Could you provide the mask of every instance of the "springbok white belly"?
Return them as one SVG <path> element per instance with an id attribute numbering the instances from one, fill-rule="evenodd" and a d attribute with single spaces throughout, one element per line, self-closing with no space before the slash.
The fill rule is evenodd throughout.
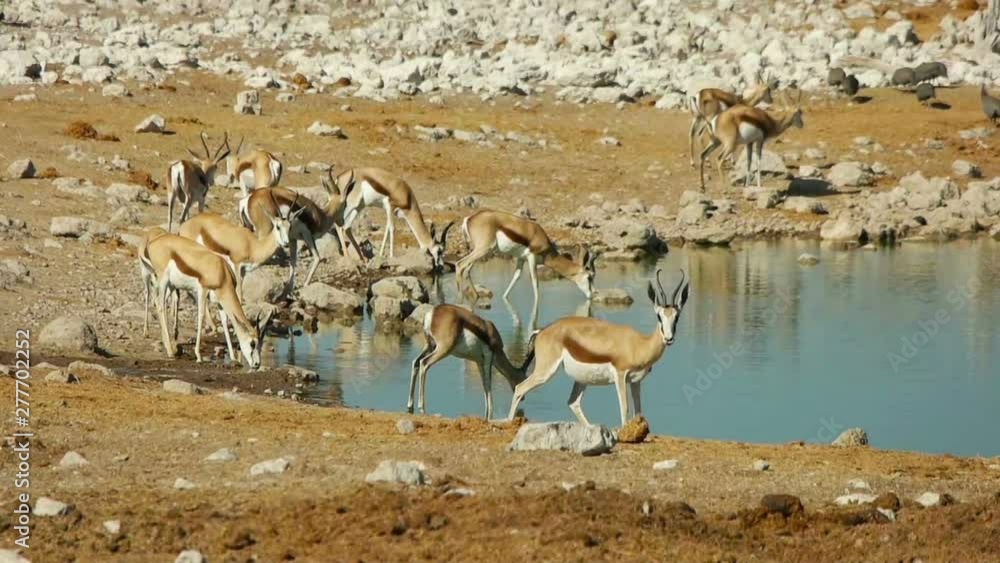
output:
<path id="1" fill-rule="evenodd" d="M 256 180 L 254 171 L 252 169 L 248 169 L 243 171 L 240 175 L 238 180 L 240 184 L 245 190 L 250 191 L 254 190 L 256 185 Z"/>
<path id="2" fill-rule="evenodd" d="M 461 358 L 478 362 L 483 359 L 484 344 L 474 333 L 464 328 L 461 336 L 458 340 L 452 352 L 453 355 Z"/>
<path id="3" fill-rule="evenodd" d="M 197 278 L 184 274 L 177 266 L 175 262 L 171 259 L 166 268 L 166 280 L 170 287 L 197 294 L 199 283 Z"/>
<path id="4" fill-rule="evenodd" d="M 740 123 L 739 128 L 739 135 L 744 144 L 755 143 L 763 141 L 764 137 L 763 131 L 759 128 L 749 123 Z"/>
<path id="5" fill-rule="evenodd" d="M 360 186 L 361 188 L 362 200 L 365 207 L 377 204 L 381 205 L 386 196 L 379 192 L 367 181 L 363 181 Z"/>
<path id="6" fill-rule="evenodd" d="M 496 247 L 499 253 L 514 257 L 526 257 L 530 252 L 529 248 L 516 242 L 511 239 L 501 231 L 497 231 L 496 238 Z"/>
<path id="7" fill-rule="evenodd" d="M 268 185 L 272 187 L 277 185 L 282 175 L 282 167 L 281 163 L 277 160 L 273 158 L 269 160 L 268 165 L 270 171 L 271 177 L 269 180 Z"/>
<path id="8" fill-rule="evenodd" d="M 585 385 L 610 385 L 614 384 L 617 371 L 611 363 L 587 363 L 578 361 L 571 356 L 568 351 L 564 351 L 562 356 L 563 366 L 566 372 L 573 380 Z M 630 372 L 626 382 L 633 383 L 641 382 L 651 371 L 651 366 L 644 369 Z"/>

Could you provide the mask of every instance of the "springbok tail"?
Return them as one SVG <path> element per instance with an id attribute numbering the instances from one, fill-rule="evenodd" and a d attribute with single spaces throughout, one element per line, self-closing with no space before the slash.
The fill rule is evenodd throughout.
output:
<path id="1" fill-rule="evenodd" d="M 535 357 L 535 341 L 540 329 L 532 332 L 528 342 L 528 351 L 522 364 L 519 369 L 523 372 L 525 372 L 533 361 Z"/>

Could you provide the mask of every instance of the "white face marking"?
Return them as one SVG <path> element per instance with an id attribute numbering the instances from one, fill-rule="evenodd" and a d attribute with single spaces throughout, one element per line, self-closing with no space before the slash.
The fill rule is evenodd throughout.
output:
<path id="1" fill-rule="evenodd" d="M 678 314 L 677 309 L 670 307 L 668 308 L 657 308 L 656 312 L 663 337 L 665 344 L 672 344 L 675 338 L 675 331 Z"/>

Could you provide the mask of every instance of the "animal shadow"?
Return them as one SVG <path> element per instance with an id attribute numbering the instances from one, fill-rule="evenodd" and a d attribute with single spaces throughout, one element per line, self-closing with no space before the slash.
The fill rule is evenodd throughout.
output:
<path id="1" fill-rule="evenodd" d="M 937 101 L 938 102 L 933 102 L 928 106 L 937 110 L 947 110 L 951 109 L 951 105 L 943 102 Z"/>

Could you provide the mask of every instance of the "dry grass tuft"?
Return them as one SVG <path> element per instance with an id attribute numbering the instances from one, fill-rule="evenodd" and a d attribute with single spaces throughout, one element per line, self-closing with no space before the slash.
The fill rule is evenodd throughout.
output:
<path id="1" fill-rule="evenodd" d="M 307 77 L 300 73 L 296 73 L 292 78 L 292 82 L 298 90 L 306 90 L 312 87 L 311 83 Z"/>
<path id="2" fill-rule="evenodd" d="M 148 172 L 141 170 L 132 170 L 128 176 L 128 181 L 131 183 L 144 186 L 148 189 L 153 190 L 157 189 L 159 185 Z"/>
<path id="3" fill-rule="evenodd" d="M 44 179 L 53 179 L 61 177 L 56 168 L 49 166 L 36 175 L 37 178 Z"/>
<path id="4" fill-rule="evenodd" d="M 180 116 L 178 117 L 171 117 L 168 121 L 172 123 L 184 124 L 205 125 L 198 117 L 192 117 Z"/>
<path id="5" fill-rule="evenodd" d="M 120 138 L 115 135 L 105 134 L 99 133 L 90 123 L 82 121 L 73 121 L 65 128 L 64 133 L 68 136 L 72 138 L 84 140 L 94 140 L 115 142 L 119 142 Z"/>

